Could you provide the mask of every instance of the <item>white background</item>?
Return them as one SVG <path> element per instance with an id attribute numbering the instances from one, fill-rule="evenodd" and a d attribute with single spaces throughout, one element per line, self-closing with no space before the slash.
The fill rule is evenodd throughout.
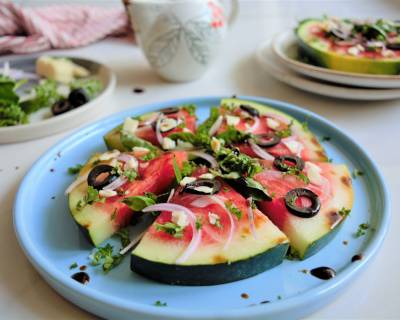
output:
<path id="1" fill-rule="evenodd" d="M 320 97 L 293 89 L 272 79 L 259 68 L 254 59 L 254 53 L 257 45 L 285 28 L 292 27 L 302 18 L 324 14 L 352 17 L 377 17 L 400 18 L 400 1 L 369 1 L 365 0 L 341 1 L 258 1 L 242 0 L 239 18 L 226 39 L 226 44 L 218 60 L 203 78 L 192 83 L 174 84 L 163 82 L 152 72 L 138 48 L 125 39 L 106 40 L 84 48 L 66 51 L 66 54 L 80 55 L 104 62 L 114 70 L 117 76 L 117 88 L 111 103 L 106 108 L 105 113 L 109 114 L 146 103 L 191 96 L 240 94 L 263 96 L 287 101 L 302 106 L 327 118 L 342 128 L 370 153 L 383 172 L 392 195 L 392 220 L 389 233 L 380 252 L 364 272 L 334 301 L 327 307 L 313 315 L 310 319 L 400 319 L 400 257 L 399 253 L 400 239 L 399 197 L 400 193 L 400 101 L 372 102 L 353 102 Z M 71 132 L 66 132 L 51 137 L 23 143 L 0 146 L 0 311 L 0 318 L 7 319 L 93 319 L 93 317 L 66 301 L 52 290 L 40 277 L 26 259 L 16 241 L 12 224 L 12 205 L 19 183 L 32 164 L 44 151 Z M 133 87 L 145 88 L 145 93 L 139 95 L 132 92 Z M 39 4 L 50 1 L 21 1 L 17 3 Z M 111 1 L 84 1 L 91 3 L 109 4 Z"/>

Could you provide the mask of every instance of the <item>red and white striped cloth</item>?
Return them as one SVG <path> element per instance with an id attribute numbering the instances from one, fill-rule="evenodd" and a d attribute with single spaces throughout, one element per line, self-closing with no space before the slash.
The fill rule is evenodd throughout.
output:
<path id="1" fill-rule="evenodd" d="M 129 24 L 128 17 L 123 7 L 98 6 L 78 5 L 53 5 L 38 7 L 25 7 L 10 3 L 0 2 L 0 54 L 9 53 L 27 53 L 51 49 L 52 48 L 69 48 L 86 45 L 99 40 L 107 36 L 123 35 L 129 31 Z"/>

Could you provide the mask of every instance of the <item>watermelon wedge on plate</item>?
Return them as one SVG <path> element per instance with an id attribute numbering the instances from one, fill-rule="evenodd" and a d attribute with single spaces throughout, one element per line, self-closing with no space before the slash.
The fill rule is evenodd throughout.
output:
<path id="1" fill-rule="evenodd" d="M 124 123 L 111 130 L 104 136 L 104 140 L 107 146 L 110 150 L 115 149 L 122 151 L 132 151 L 132 148 L 146 148 L 153 151 L 159 148 L 166 150 L 170 150 L 178 148 L 183 149 L 187 149 L 188 145 L 182 142 L 173 140 L 167 137 L 177 133 L 194 133 L 196 129 L 196 121 L 195 108 L 192 104 L 185 106 L 168 108 L 153 112 L 147 113 L 137 117 L 125 119 Z"/>
<path id="2" fill-rule="evenodd" d="M 299 158 L 287 156 L 278 158 L 273 161 L 264 161 L 264 171 L 255 175 L 254 179 L 263 185 L 274 198 L 270 201 L 260 201 L 258 205 L 261 211 L 268 216 L 275 225 L 287 235 L 290 241 L 290 252 L 293 257 L 304 259 L 314 254 L 326 245 L 338 230 L 351 210 L 353 203 L 353 194 L 352 181 L 348 170 L 345 165 L 317 162 L 304 162 Z"/>
<path id="3" fill-rule="evenodd" d="M 122 153 L 115 150 L 106 153 L 93 155 L 80 171 L 77 178 L 66 191 L 69 199 L 69 206 L 72 216 L 89 241 L 96 246 L 130 223 L 134 213 L 122 200 L 127 197 L 149 193 L 160 194 L 166 191 L 175 180 L 174 167 L 174 158 L 178 166 L 182 167 L 187 158 L 186 152 L 180 151 L 165 153 L 149 161 L 144 161 L 135 157 L 133 153 Z"/>
<path id="4" fill-rule="evenodd" d="M 273 267 L 281 263 L 285 256 L 288 248 L 288 239 L 271 221 L 256 208 L 250 199 L 246 199 L 219 178 L 214 178 L 204 167 L 195 172 L 194 176 L 185 178 L 168 203 L 159 204 L 148 207 L 143 211 L 160 211 L 160 214 L 133 251 L 131 257 L 131 269 L 138 273 L 161 282 L 184 285 L 207 285 L 225 283 L 250 277 Z"/>
<path id="5" fill-rule="evenodd" d="M 291 154 L 298 156 L 306 160 L 319 161 L 327 161 L 326 153 L 316 137 L 309 131 L 306 125 L 301 123 L 292 117 L 282 112 L 268 106 L 253 102 L 233 98 L 221 100 L 221 107 L 212 109 L 211 115 L 206 122 L 208 126 L 200 126 L 198 130 L 206 129 L 210 135 L 214 135 L 226 144 L 233 145 L 239 148 L 240 151 L 250 156 L 272 161 L 275 156 Z"/>

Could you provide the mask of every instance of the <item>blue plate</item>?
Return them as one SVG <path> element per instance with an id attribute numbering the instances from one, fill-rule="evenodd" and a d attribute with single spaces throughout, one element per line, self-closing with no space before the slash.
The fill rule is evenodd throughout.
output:
<path id="1" fill-rule="evenodd" d="M 319 137 L 328 136 L 332 139 L 324 144 L 329 156 L 337 163 L 346 163 L 351 170 L 358 169 L 365 174 L 354 179 L 355 201 L 353 210 L 334 240 L 316 255 L 304 261 L 285 261 L 282 265 L 249 279 L 223 285 L 198 287 L 171 286 L 151 281 L 131 272 L 128 258 L 118 267 L 105 276 L 100 269 L 89 266 L 87 271 L 91 279 L 88 284 L 83 285 L 71 279 L 71 275 L 78 269 L 70 270 L 69 266 L 74 262 L 87 265 L 91 248 L 81 234 L 70 216 L 64 191 L 74 178 L 67 174 L 67 168 L 86 161 L 93 152 L 106 150 L 102 137 L 106 132 L 123 121 L 126 117 L 166 107 L 183 104 L 197 104 L 200 122 L 207 117 L 210 107 L 218 105 L 221 97 L 207 97 L 176 100 L 153 104 L 120 113 L 87 126 L 54 146 L 37 161 L 23 180 L 17 195 L 14 208 L 14 225 L 19 242 L 26 255 L 45 280 L 63 296 L 80 307 L 104 318 L 123 319 L 253 319 L 277 318 L 282 319 L 298 318 L 311 313 L 332 300 L 333 296 L 356 276 L 377 251 L 383 241 L 389 222 L 389 197 L 382 177 L 374 163 L 362 148 L 334 125 L 315 114 L 283 102 L 253 97 L 240 97 L 267 104 L 288 113 L 302 121 L 307 120 L 310 128 Z M 337 271 L 337 276 L 329 281 L 320 280 L 300 270 L 329 265 Z M 354 234 L 360 223 L 368 222 L 371 226 L 364 237 L 355 238 Z M 351 263 L 352 255 L 363 254 L 363 260 Z M 167 302 L 167 307 L 154 306 L 155 301 Z M 249 295 L 247 299 L 242 297 L 243 292 Z"/>

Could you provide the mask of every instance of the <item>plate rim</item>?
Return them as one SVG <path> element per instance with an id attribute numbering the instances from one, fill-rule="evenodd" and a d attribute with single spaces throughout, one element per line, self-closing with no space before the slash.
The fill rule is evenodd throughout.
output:
<path id="1" fill-rule="evenodd" d="M 275 35 L 272 41 L 273 46 L 273 51 L 277 57 L 291 65 L 304 69 L 308 69 L 311 71 L 316 72 L 320 74 L 325 74 L 344 77 L 353 78 L 361 78 L 365 80 L 373 80 L 400 81 L 400 75 L 369 74 L 365 74 L 352 72 L 348 72 L 325 68 L 305 63 L 291 58 L 285 54 L 278 43 L 278 40 L 284 41 L 280 38 L 290 37 L 289 41 L 284 42 L 295 42 L 296 35 L 292 34 L 293 30 L 288 29 Z"/>
<path id="2" fill-rule="evenodd" d="M 4 127 L 0 127 L 0 136 L 9 134 L 13 134 L 39 129 L 48 126 L 55 126 L 60 123 L 69 121 L 71 117 L 77 117 L 94 107 L 94 105 L 114 91 L 116 84 L 116 76 L 113 70 L 105 64 L 98 61 L 99 60 L 88 58 L 83 56 L 57 55 L 53 54 L 48 56 L 52 57 L 72 59 L 72 60 L 76 59 L 95 64 L 100 67 L 105 69 L 109 77 L 108 82 L 99 95 L 81 107 L 69 111 L 56 117 L 51 117 L 37 122 Z M 12 62 L 37 58 L 39 55 L 34 55 L 18 57 L 13 59 L 7 59 L 7 61 Z M 30 140 L 30 138 L 27 138 L 18 140 L 21 141 Z M 45 136 L 56 132 L 52 131 L 51 133 L 45 135 Z"/>
<path id="3" fill-rule="evenodd" d="M 282 312 L 312 302 L 316 296 L 327 296 L 343 286 L 363 268 L 375 255 L 382 244 L 389 227 L 391 202 L 389 196 L 389 192 L 382 174 L 377 166 L 368 153 L 345 132 L 330 121 L 315 113 L 296 105 L 287 102 L 254 96 L 237 96 L 240 98 L 271 105 L 276 108 L 282 108 L 286 110 L 292 110 L 318 122 L 323 127 L 328 127 L 343 139 L 347 139 L 368 162 L 368 166 L 372 168 L 378 188 L 381 192 L 383 209 L 379 227 L 372 236 L 364 251 L 364 259 L 357 264 L 350 264 L 334 278 L 311 289 L 302 294 L 266 305 L 258 305 L 251 308 L 242 308 L 226 309 L 222 311 L 208 310 L 195 310 L 175 308 L 174 307 L 162 308 L 133 301 L 128 302 L 118 297 L 109 296 L 92 288 L 83 286 L 77 282 L 73 282 L 62 272 L 52 265 L 46 265 L 47 261 L 41 254 L 26 231 L 23 216 L 24 209 L 23 200 L 25 193 L 29 192 L 31 180 L 37 173 L 42 163 L 50 159 L 63 147 L 71 143 L 78 143 L 88 132 L 104 125 L 131 115 L 173 104 L 195 103 L 219 100 L 227 96 L 205 96 L 174 99 L 142 105 L 125 110 L 101 119 L 82 128 L 77 130 L 54 145 L 43 154 L 31 167 L 21 183 L 17 192 L 13 208 L 13 218 L 14 230 L 20 246 L 29 260 L 38 271 L 42 274 L 43 278 L 53 286 L 46 277 L 73 291 L 72 293 L 78 295 L 84 299 L 89 298 L 95 302 L 133 313 L 139 313 L 149 316 L 157 316 L 172 317 L 176 319 L 211 319 L 217 316 L 222 318 L 241 319 L 245 317 L 253 317 Z"/>

